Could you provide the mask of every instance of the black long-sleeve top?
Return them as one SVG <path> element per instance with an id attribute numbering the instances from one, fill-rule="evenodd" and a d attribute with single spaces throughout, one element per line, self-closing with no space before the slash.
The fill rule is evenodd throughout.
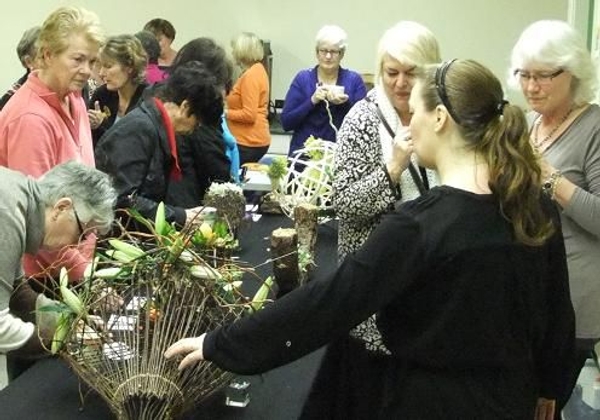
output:
<path id="1" fill-rule="evenodd" d="M 515 242 L 511 226 L 501 214 L 496 198 L 491 195 L 478 195 L 448 187 L 437 187 L 385 217 L 361 249 L 347 257 L 334 275 L 326 279 L 316 280 L 287 295 L 253 316 L 247 317 L 209 333 L 204 344 L 204 356 L 226 370 L 247 374 L 263 372 L 295 360 L 340 336 L 373 313 L 379 312 L 378 323 L 387 347 L 392 353 L 388 379 L 392 407 L 385 416 L 412 413 L 415 418 L 435 418 L 434 414 L 424 412 L 439 403 L 449 418 L 518 418 L 532 414 L 536 396 L 552 398 L 558 394 L 568 360 L 574 352 L 574 314 L 570 299 L 564 246 L 557 211 L 545 202 L 556 224 L 556 232 L 544 246 L 528 247 Z M 463 417 L 466 409 L 485 417 Z M 453 408 L 459 417 L 452 417 Z"/>

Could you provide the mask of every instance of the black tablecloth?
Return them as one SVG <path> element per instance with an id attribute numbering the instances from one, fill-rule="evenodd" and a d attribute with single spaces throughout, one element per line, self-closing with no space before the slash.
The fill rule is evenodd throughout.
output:
<path id="1" fill-rule="evenodd" d="M 107 405 L 98 395 L 81 383 L 63 360 L 50 358 L 38 362 L 0 392 L 0 419 L 28 419 L 60 420 L 77 419 L 110 419 L 114 418 Z M 321 349 L 293 363 L 262 375 L 245 378 L 251 382 L 250 390 L 251 402 L 246 408 L 227 407 L 224 403 L 225 399 L 223 391 L 215 393 L 212 397 L 187 415 L 184 419 L 217 419 L 272 420 L 297 418 L 321 358 L 323 350 Z M 255 265 L 265 261 L 269 258 L 269 237 L 272 230 L 278 227 L 289 227 L 293 224 L 287 218 L 280 216 L 265 215 L 258 222 L 250 223 L 240 234 L 242 250 L 239 258 Z M 334 270 L 336 263 L 337 232 L 332 224 L 320 226 L 315 259 L 317 264 L 314 276 L 320 277 Z M 271 272 L 272 264 L 266 264 L 256 269 L 263 278 Z M 83 407 L 80 398 L 80 393 L 85 397 Z"/>

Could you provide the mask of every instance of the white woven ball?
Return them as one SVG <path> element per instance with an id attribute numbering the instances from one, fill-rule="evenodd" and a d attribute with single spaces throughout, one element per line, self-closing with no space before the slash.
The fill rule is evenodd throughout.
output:
<path id="1" fill-rule="evenodd" d="M 296 151 L 293 156 L 288 157 L 289 164 L 287 173 L 283 177 L 274 192 L 279 200 L 282 210 L 287 216 L 293 219 L 294 208 L 301 203 L 307 203 L 317 206 L 320 210 L 327 211 L 332 210 L 332 201 L 333 161 L 337 144 L 333 142 L 312 138 L 305 143 L 305 147 Z M 319 216 L 319 223 L 324 223 L 331 219 L 331 216 Z"/>

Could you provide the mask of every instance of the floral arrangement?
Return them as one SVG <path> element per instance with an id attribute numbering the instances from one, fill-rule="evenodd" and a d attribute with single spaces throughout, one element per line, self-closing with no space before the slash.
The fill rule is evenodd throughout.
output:
<path id="1" fill-rule="evenodd" d="M 208 248 L 230 234 L 219 232 L 219 225 L 200 227 L 200 240 L 197 232 L 178 231 L 164 220 L 164 207 L 160 204 L 154 223 L 134 216 L 148 227 L 151 234 L 125 233 L 120 239 L 108 239 L 86 272 L 84 280 L 74 289 L 68 288 L 66 271 L 61 274 L 61 301 L 57 306 L 44 309 L 59 311 L 59 323 L 50 350 L 66 359 L 78 375 L 104 398 L 119 419 L 168 419 L 177 417 L 230 381 L 232 376 L 208 362 L 202 362 L 193 368 L 182 372 L 177 369 L 178 360 L 166 361 L 162 354 L 171 344 L 183 337 L 194 336 L 239 318 L 247 311 L 259 310 L 267 300 L 273 279 L 265 280 L 251 301 L 240 293 L 241 278 L 244 268 L 230 261 L 216 268 L 207 262 L 199 250 Z"/>

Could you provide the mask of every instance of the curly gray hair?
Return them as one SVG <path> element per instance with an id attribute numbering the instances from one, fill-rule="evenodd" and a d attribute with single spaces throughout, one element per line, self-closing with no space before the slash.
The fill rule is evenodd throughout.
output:
<path id="1" fill-rule="evenodd" d="M 117 194 L 108 175 L 96 169 L 74 161 L 70 161 L 58 165 L 46 172 L 38 181 L 42 201 L 47 207 L 51 207 L 60 199 L 66 197 L 71 198 L 75 207 L 83 219 L 93 222 L 100 233 L 106 233 L 110 228 L 114 218 L 114 208 L 117 198 Z"/>

